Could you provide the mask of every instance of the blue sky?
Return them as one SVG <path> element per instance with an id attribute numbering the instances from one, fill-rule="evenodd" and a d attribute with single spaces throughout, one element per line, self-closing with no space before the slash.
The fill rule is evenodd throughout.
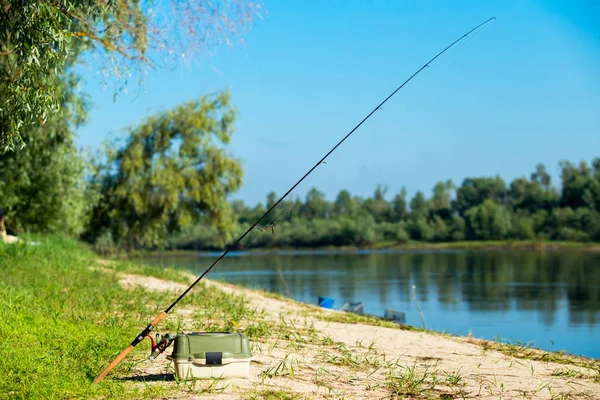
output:
<path id="1" fill-rule="evenodd" d="M 244 161 L 244 187 L 234 196 L 252 204 L 264 200 L 269 190 L 281 195 L 377 104 L 435 54 L 468 30 L 494 15 L 497 19 L 453 48 L 416 77 L 375 114 L 292 194 L 302 196 L 314 186 L 332 200 L 341 188 L 361 196 L 371 195 L 378 183 L 389 186 L 388 198 L 405 186 L 410 196 L 421 189 L 428 197 L 436 181 L 450 178 L 459 185 L 465 177 L 499 175 L 508 181 L 531 172 L 539 161 L 545 164 L 555 179 L 559 160 L 588 161 L 600 155 L 600 23 L 600 1 L 304 1 L 263 1 L 269 14 L 245 36 L 246 46 L 216 48 L 215 54 L 171 70 L 152 70 L 139 96 L 134 96 L 135 85 L 114 103 L 112 90 L 103 91 L 93 69 L 85 70 L 83 90 L 89 93 L 94 103 L 89 122 L 78 130 L 78 146 L 97 148 L 104 139 L 140 122 L 145 117 L 210 92 L 230 88 L 233 102 L 239 112 L 231 153 Z"/>

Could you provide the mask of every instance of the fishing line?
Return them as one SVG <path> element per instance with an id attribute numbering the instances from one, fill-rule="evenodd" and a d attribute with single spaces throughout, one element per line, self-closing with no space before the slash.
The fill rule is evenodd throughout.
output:
<path id="1" fill-rule="evenodd" d="M 274 237 L 278 237 L 282 233 L 285 228 L 289 228 L 289 226 L 278 226 L 278 222 L 285 218 L 291 218 L 291 211 L 298 205 L 294 200 L 288 207 L 278 213 L 273 218 L 269 220 L 267 224 L 262 227 L 255 227 L 254 233 L 251 233 L 251 240 L 248 241 L 245 247 L 243 246 L 241 251 L 248 251 L 251 247 L 253 248 L 255 243 L 258 239 L 263 237 L 263 235 L 270 234 Z"/>
<path id="2" fill-rule="evenodd" d="M 446 57 L 444 57 L 444 61 L 440 61 L 439 65 L 437 67 L 433 66 L 430 68 L 432 69 L 431 76 L 436 76 L 442 68 L 442 64 L 445 63 L 449 66 L 453 65 L 455 63 L 459 56 L 466 52 L 466 50 L 473 46 L 476 37 L 482 35 L 485 30 L 489 28 L 492 24 L 486 24 L 479 29 L 473 32 L 471 36 L 473 40 L 457 43 L 456 47 L 449 51 Z"/>
<path id="3" fill-rule="evenodd" d="M 168 307 L 162 312 L 132 341 L 130 345 L 123 350 L 101 373 L 94 381 L 94 383 L 99 382 L 132 351 L 134 347 L 142 341 L 167 315 L 176 304 L 192 290 L 195 285 L 203 279 L 228 253 L 246 238 L 263 219 L 269 214 L 301 183 L 318 167 L 323 164 L 328 157 L 377 111 L 393 96 L 417 75 L 434 61 L 457 43 L 484 25 L 495 19 L 495 17 L 493 17 L 478 25 L 457 39 L 441 51 L 414 73 L 380 103 L 331 149 L 307 172 L 278 200 L 240 236 L 237 240 L 227 247 L 225 251 Z"/>
<path id="4" fill-rule="evenodd" d="M 291 201 L 284 209 L 278 212 L 262 227 L 257 226 L 247 237 L 245 243 L 243 242 L 238 244 L 239 251 L 240 253 L 247 252 L 251 249 L 256 247 L 257 242 L 262 243 L 258 242 L 267 235 L 269 235 L 275 238 L 279 238 L 289 227 L 288 225 L 280 225 L 279 222 L 283 219 L 288 219 L 291 215 L 291 211 L 299 205 L 295 201 Z M 234 257 L 230 257 L 224 261 L 223 269 L 230 269 L 242 262 L 241 260 L 247 260 L 247 258 L 242 255 L 237 255 Z M 279 268 L 275 267 L 282 284 L 286 287 L 286 290 L 289 294 L 289 289 L 284 277 Z M 278 208 L 280 207 L 284 204 L 280 204 Z"/>
<path id="5" fill-rule="evenodd" d="M 455 47 L 448 51 L 443 60 L 444 61 L 439 61 L 439 65 L 432 65 L 428 66 L 428 77 L 429 81 L 435 83 L 435 79 L 445 70 L 448 68 L 452 68 L 456 65 L 458 58 L 470 48 L 475 41 L 474 39 L 478 36 L 482 35 L 485 30 L 489 28 L 492 24 L 486 24 L 469 35 L 472 40 L 456 43 Z M 405 106 L 409 104 L 411 100 L 405 99 L 399 103 Z"/>
<path id="6" fill-rule="evenodd" d="M 276 236 L 275 227 L 280 220 L 285 217 L 289 217 L 291 214 L 291 210 L 297 206 L 296 202 L 292 202 L 292 204 L 286 209 L 280 212 L 275 216 L 267 222 L 267 224 L 262 227 L 256 226 L 250 234 L 249 239 L 246 243 L 248 243 L 244 246 L 242 245 L 240 246 L 241 252 L 246 251 L 253 246 L 255 242 L 265 234 L 270 233 Z"/>

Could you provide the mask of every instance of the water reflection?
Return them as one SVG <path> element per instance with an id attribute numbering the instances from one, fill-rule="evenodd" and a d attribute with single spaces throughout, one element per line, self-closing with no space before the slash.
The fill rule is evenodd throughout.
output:
<path id="1" fill-rule="evenodd" d="M 599 329 L 600 307 L 600 255 L 590 253 L 483 252 L 454 251 L 450 252 L 392 252 L 341 254 L 332 253 L 257 255 L 225 258 L 209 277 L 213 279 L 222 279 L 233 283 L 280 293 L 305 302 L 315 303 L 318 296 L 334 297 L 338 308 L 348 301 L 364 301 L 365 312 L 382 315 L 386 307 L 407 311 L 407 323 L 420 326 L 420 320 L 411 298 L 411 286 L 416 285 L 418 300 L 431 328 L 462 334 L 472 330 L 476 336 L 492 338 L 497 335 L 525 340 L 536 340 L 536 347 L 548 348 L 550 342 L 561 342 L 562 348 L 575 353 L 599 357 L 600 351 L 591 338 Z M 194 257 L 148 261 L 166 264 L 175 264 L 200 274 L 214 258 Z M 584 341 L 579 346 L 570 340 Z"/>

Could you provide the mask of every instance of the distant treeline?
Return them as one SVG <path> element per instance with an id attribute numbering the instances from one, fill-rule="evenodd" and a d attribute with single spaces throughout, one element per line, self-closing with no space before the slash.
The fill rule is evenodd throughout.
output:
<path id="1" fill-rule="evenodd" d="M 434 242 L 497 240 L 552 240 L 586 242 L 600 241 L 600 158 L 595 158 L 590 166 L 585 162 L 575 165 L 569 162 L 560 162 L 560 189 L 553 185 L 545 167 L 539 163 L 529 178 L 523 177 L 514 180 L 508 184 L 500 177 L 467 177 L 458 188 L 450 180 L 437 182 L 429 198 L 419 191 L 409 200 L 404 188 L 389 199 L 385 187 L 378 185 L 372 197 L 364 198 L 353 196 L 346 190 L 340 191 L 334 201 L 328 201 L 321 192 L 313 188 L 303 200 L 299 198 L 282 202 L 266 219 L 263 225 L 241 246 L 267 247 L 369 246 L 378 243 L 399 244 L 411 241 Z M 219 236 L 215 230 L 200 224 L 186 231 L 170 242 L 170 247 L 180 249 L 212 249 L 220 247 Z M 268 193 L 265 203 L 252 207 L 238 200 L 232 202 L 233 211 L 237 220 L 239 233 L 246 229 L 279 198 L 275 193 Z M 265 230 L 274 221 L 273 227 Z"/>

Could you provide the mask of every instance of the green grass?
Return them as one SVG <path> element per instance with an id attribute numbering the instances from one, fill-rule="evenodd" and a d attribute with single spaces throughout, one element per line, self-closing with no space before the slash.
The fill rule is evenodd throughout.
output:
<path id="1" fill-rule="evenodd" d="M 503 354 L 507 357 L 537 361 L 547 363 L 553 363 L 580 367 L 588 370 L 594 372 L 591 376 L 598 382 L 598 375 L 600 375 L 600 360 L 578 356 L 571 355 L 561 351 L 551 352 L 532 347 L 529 343 L 520 343 L 522 342 L 510 343 L 497 339 L 495 341 L 479 340 L 475 342 L 479 343 L 484 351 L 492 350 L 497 351 Z"/>
<path id="2" fill-rule="evenodd" d="M 174 293 L 150 293 L 140 288 L 125 290 L 119 284 L 116 271 L 142 272 L 180 281 L 187 279 L 175 271 L 152 269 L 129 263 L 118 263 L 101 267 L 96 261 L 94 254 L 77 242 L 54 237 L 29 236 L 24 239 L 40 242 L 37 246 L 17 244 L 10 245 L 0 244 L 0 355 L 0 398 L 21 399 L 74 398 L 148 398 L 165 397 L 181 389 L 175 385 L 146 383 L 140 392 L 139 384 L 119 378 L 132 374 L 136 364 L 145 359 L 149 353 L 149 341 L 142 341 L 126 359 L 99 384 L 92 384 L 93 380 L 146 325 L 175 299 Z M 178 307 L 195 306 L 193 326 L 185 326 L 186 330 L 225 331 L 243 330 L 254 340 L 270 334 L 270 326 L 260 318 L 260 314 L 241 297 L 225 294 L 212 287 L 206 288 L 202 282 L 179 303 Z M 180 319 L 170 314 L 156 330 L 176 332 L 184 327 Z M 89 266 L 100 266 L 101 270 Z"/>
<path id="3" fill-rule="evenodd" d="M 0 281 L 0 336 L 3 340 L 0 361 L 0 395 L 11 399 L 92 397 L 99 396 L 111 398 L 140 395 L 120 382 L 109 380 L 101 385 L 92 385 L 91 381 L 101 370 L 135 335 L 134 326 L 142 322 L 136 314 L 153 311 L 146 309 L 144 299 L 136 297 L 136 292 L 126 295 L 119 287 L 114 275 L 88 269 L 93 256 L 75 242 L 55 238 L 35 237 L 39 245 L 0 245 L 0 270 L 2 277 Z M 126 303 L 133 303 L 135 307 L 125 307 Z M 122 373 L 125 363 L 116 371 Z M 127 316 L 120 319 L 115 312 Z"/>

